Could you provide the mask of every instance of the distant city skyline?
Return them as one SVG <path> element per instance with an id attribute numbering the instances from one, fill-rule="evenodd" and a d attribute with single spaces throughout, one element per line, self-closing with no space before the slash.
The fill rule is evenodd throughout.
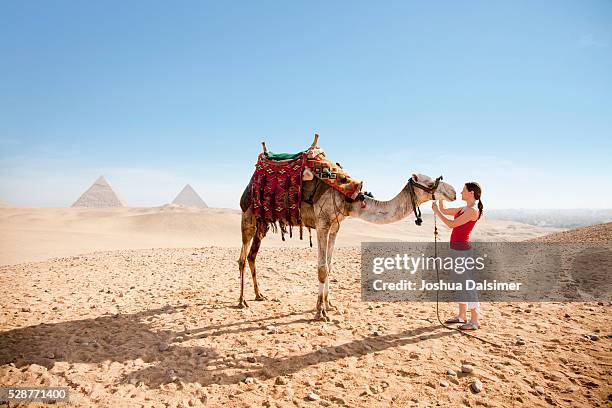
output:
<path id="1" fill-rule="evenodd" d="M 239 208 L 239 198 L 253 171 L 263 139 L 274 152 L 294 152 L 308 148 L 315 131 L 321 133 L 320 146 L 379 199 L 390 199 L 401 190 L 412 172 L 440 176 L 458 189 L 470 179 L 482 183 L 484 208 L 612 208 L 611 174 L 612 122 L 612 3 L 607 1 L 476 2 L 465 3 L 368 2 L 248 2 L 227 4 L 199 1 L 176 3 L 102 2 L 59 2 L 49 3 L 15 2 L 0 4 L 0 79 L 0 199 L 18 206 L 68 207 L 102 174 L 129 206 L 156 206 L 168 203 L 189 183 L 210 207 Z"/>

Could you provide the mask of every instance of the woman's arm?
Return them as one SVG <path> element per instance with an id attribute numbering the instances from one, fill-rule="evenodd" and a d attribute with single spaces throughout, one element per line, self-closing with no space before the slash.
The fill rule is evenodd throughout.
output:
<path id="1" fill-rule="evenodd" d="M 437 216 L 450 228 L 454 228 L 462 225 L 466 223 L 477 219 L 478 212 L 473 208 L 469 208 L 464 211 L 457 219 L 451 220 L 445 217 L 440 211 L 438 207 L 435 202 L 432 205 L 432 209 Z"/>
<path id="2" fill-rule="evenodd" d="M 438 202 L 439 209 L 442 214 L 454 216 L 455 214 L 461 210 L 461 208 L 445 208 L 444 205 L 444 201 L 440 199 Z"/>

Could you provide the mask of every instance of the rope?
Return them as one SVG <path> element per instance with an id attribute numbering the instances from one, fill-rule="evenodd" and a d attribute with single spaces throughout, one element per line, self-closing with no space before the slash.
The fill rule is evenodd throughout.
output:
<path id="1" fill-rule="evenodd" d="M 436 313 L 437 319 L 440 325 L 445 328 L 449 330 L 457 331 L 463 335 L 472 338 L 479 340 L 484 343 L 500 348 L 502 347 L 500 344 L 493 342 L 473 334 L 467 332 L 456 327 L 449 326 L 441 320 L 439 312 L 439 289 L 437 289 L 436 294 Z M 434 258 L 437 259 L 437 240 L 438 236 L 437 221 L 436 213 L 433 214 L 434 220 Z M 437 262 L 434 262 L 436 269 L 436 279 L 440 285 L 439 271 Z"/>

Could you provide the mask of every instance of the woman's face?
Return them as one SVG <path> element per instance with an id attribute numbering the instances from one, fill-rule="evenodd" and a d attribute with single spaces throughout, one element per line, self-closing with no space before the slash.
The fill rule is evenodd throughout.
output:
<path id="1" fill-rule="evenodd" d="M 461 197 L 463 201 L 468 201 L 466 200 L 474 199 L 474 192 L 472 191 L 468 191 L 467 187 L 464 184 L 463 189 L 461 192 Z"/>

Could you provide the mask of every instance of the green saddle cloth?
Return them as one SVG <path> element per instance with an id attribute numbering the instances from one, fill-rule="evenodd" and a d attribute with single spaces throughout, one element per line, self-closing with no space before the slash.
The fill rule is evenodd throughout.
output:
<path id="1" fill-rule="evenodd" d="M 272 161 L 279 161 L 295 159 L 301 156 L 304 152 L 302 150 L 301 152 L 295 153 L 294 154 L 288 153 L 276 153 L 268 152 L 264 153 L 265 158 Z"/>

